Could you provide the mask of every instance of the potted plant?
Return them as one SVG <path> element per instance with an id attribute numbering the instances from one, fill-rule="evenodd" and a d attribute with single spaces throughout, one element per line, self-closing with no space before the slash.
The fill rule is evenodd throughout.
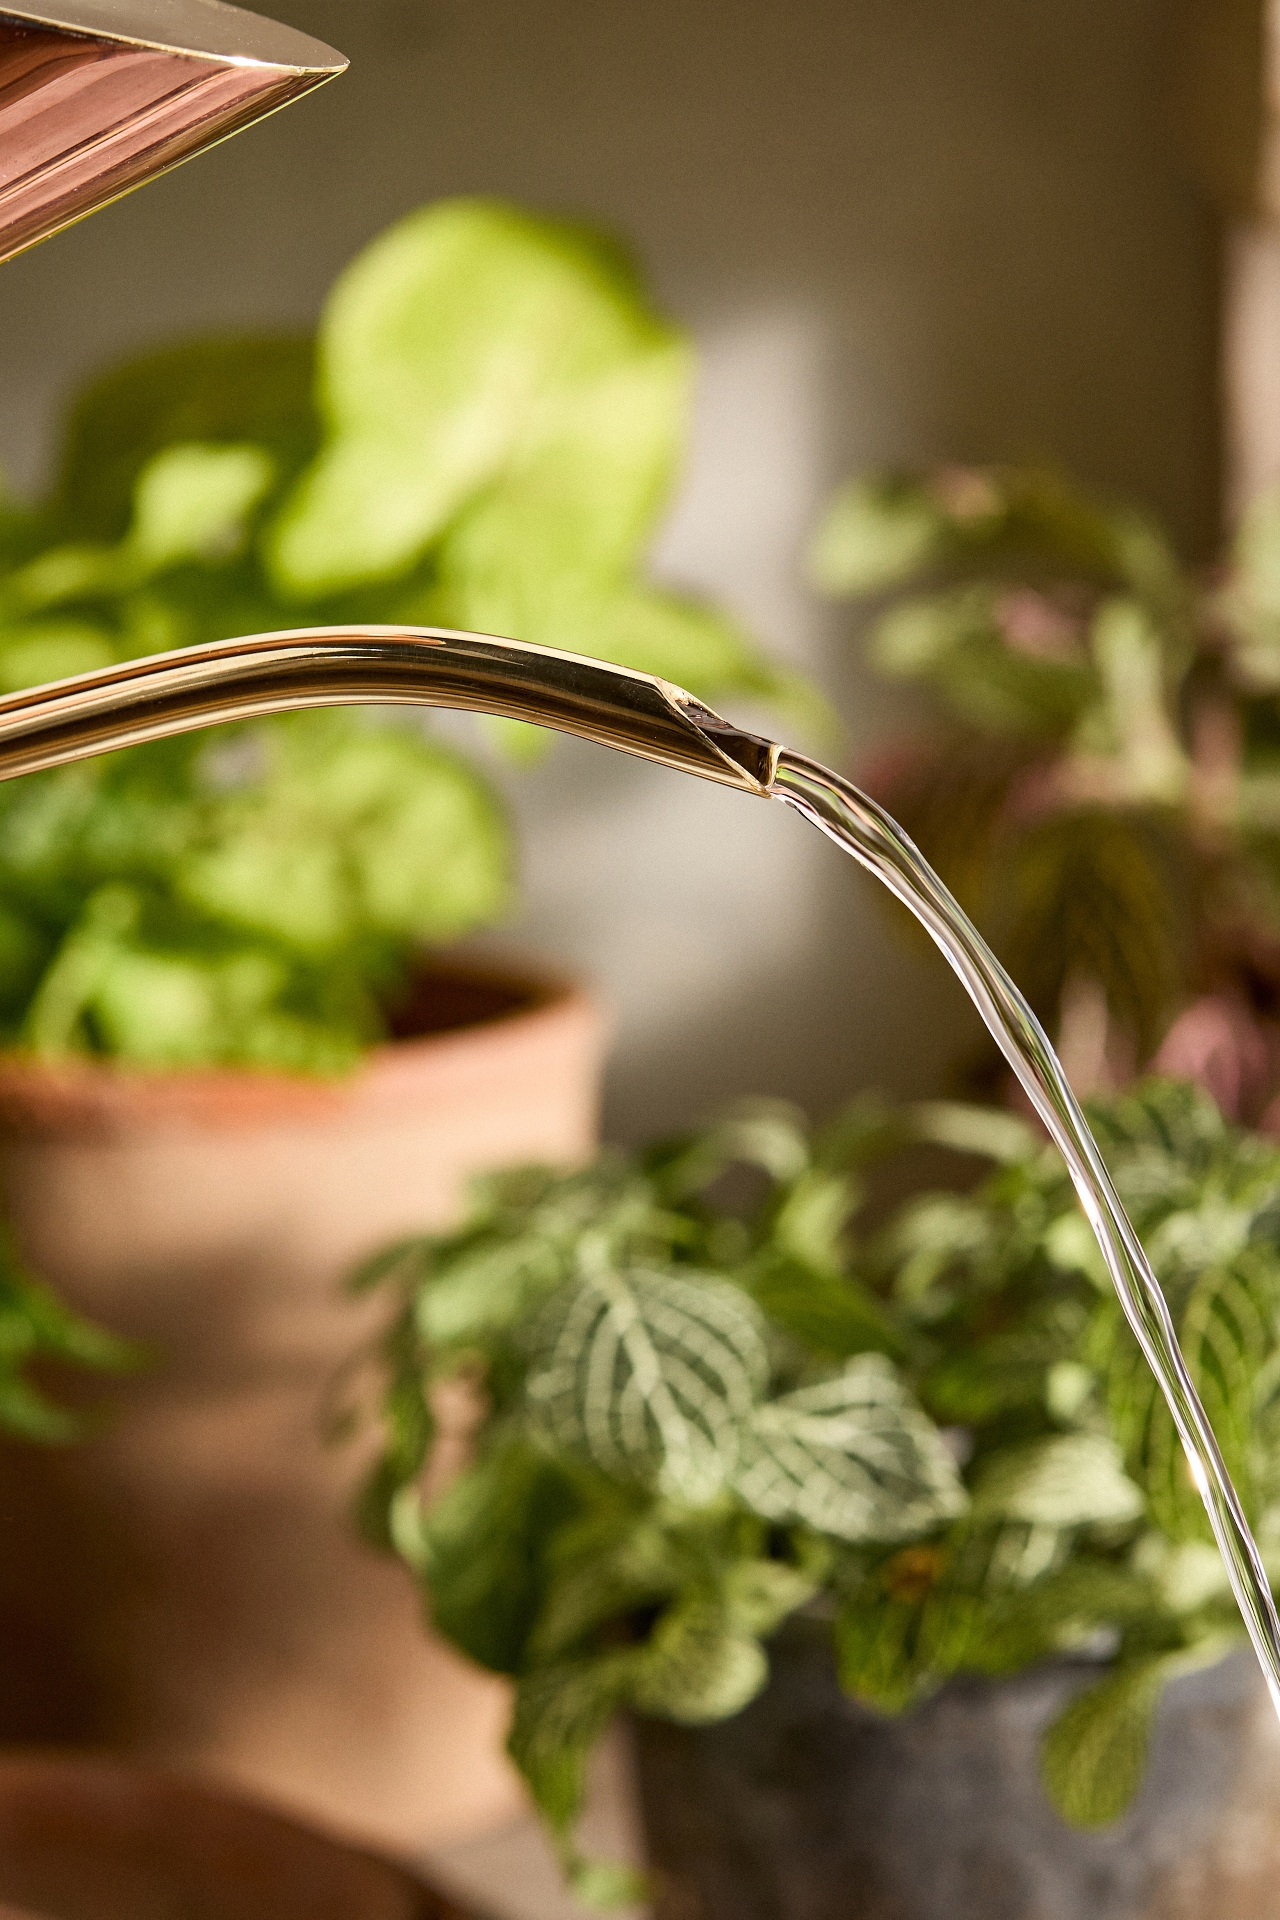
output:
<path id="1" fill-rule="evenodd" d="M 18 1564 L 33 1566 L 69 1528 L 82 1542 L 84 1577 L 62 1589 L 51 1620 L 92 1730 L 152 1755 L 207 1764 L 403 1843 L 482 1820 L 513 1803 L 495 1748 L 505 1697 L 417 1635 L 400 1585 L 342 1535 L 349 1466 L 319 1441 L 324 1387 L 361 1327 L 334 1282 L 360 1247 L 425 1217 L 449 1220 L 466 1174 L 497 1159 L 582 1156 L 592 1145 L 603 1023 L 588 997 L 558 981 L 432 960 L 431 952 L 501 915 L 513 892 L 510 831 L 492 779 L 413 718 L 326 711 L 152 745 L 0 788 L 0 1172 L 19 1243 L 71 1303 L 156 1352 L 118 1421 L 48 1473 Z M 616 243 L 497 203 L 461 200 L 424 209 L 379 238 L 338 280 L 315 338 L 181 343 L 102 377 L 72 407 L 52 491 L 43 505 L 0 512 L 0 686 L 12 689 L 148 651 L 257 630 L 364 621 L 481 626 L 661 670 L 705 695 L 787 696 L 790 686 L 725 617 L 643 579 L 643 553 L 680 463 L 693 358 Z M 536 751 L 530 729 L 497 728 L 508 748 Z M 30 1461 L 11 1459 L 4 1483 L 30 1478 Z"/>
<path id="2" fill-rule="evenodd" d="M 1275 801 L 1280 677 L 1280 492 L 1264 493 L 1244 515 L 1219 565 L 1206 571 L 1187 568 L 1154 518 L 1045 471 L 949 467 L 930 472 L 870 476 L 849 485 L 833 501 L 811 549 L 811 574 L 826 592 L 872 604 L 866 651 L 875 670 L 926 689 L 934 711 L 929 727 L 884 751 L 865 776 L 993 940 L 1052 1031 L 1077 1086 L 1116 1086 L 1146 1066 L 1200 1079 L 1230 1115 L 1273 1132 L 1280 1124 L 1279 920 L 1275 882 L 1280 823 Z"/>
<path id="3" fill-rule="evenodd" d="M 517 1679 L 511 1747 L 582 1888 L 613 1892 L 571 1845 L 585 1751 L 620 1705 L 637 1713 L 640 1778 L 652 1854 L 670 1913 L 696 1917 L 901 1915 L 903 1920 L 1272 1911 L 1267 1847 L 1240 1842 L 1276 1788 L 1263 1692 L 1242 1648 L 1245 1636 L 1167 1412 L 1122 1316 L 1058 1155 L 1015 1115 L 943 1104 L 899 1114 L 865 1101 L 816 1135 L 785 1109 L 754 1106 L 630 1161 L 612 1156 L 573 1176 L 528 1170 L 488 1180 L 463 1231 L 392 1247 L 362 1277 L 400 1290 L 402 1314 L 385 1350 L 384 1453 L 367 1498 L 369 1520 L 422 1577 L 435 1625 L 478 1662 Z M 1275 1381 L 1280 1375 L 1280 1150 L 1227 1124 L 1204 1094 L 1184 1084 L 1154 1081 L 1090 1112 L 1124 1200 L 1165 1285 L 1186 1355 L 1265 1550 L 1274 1553 L 1280 1519 Z M 976 1186 L 915 1191 L 866 1228 L 859 1219 L 875 1161 L 921 1143 L 997 1164 Z M 421 1494 L 439 1383 L 462 1376 L 478 1397 L 473 1463 L 433 1502 Z M 1141 1786 L 1158 1705 L 1152 1779 Z"/>

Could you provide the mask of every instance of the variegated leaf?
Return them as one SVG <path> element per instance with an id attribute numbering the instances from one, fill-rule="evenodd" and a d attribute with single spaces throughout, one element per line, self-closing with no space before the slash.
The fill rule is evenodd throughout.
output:
<path id="1" fill-rule="evenodd" d="M 999 1454 L 982 1473 L 975 1488 L 971 1513 L 974 1522 L 1016 1522 L 1032 1528 L 1067 1529 L 1093 1524 L 1127 1524 L 1140 1518 L 1145 1508 L 1142 1492 L 1123 1472 L 1119 1451 L 1113 1442 L 1100 1434 L 1077 1433 L 1051 1436 Z"/>
<path id="2" fill-rule="evenodd" d="M 703 1274 L 611 1270 L 599 1249 L 585 1249 L 582 1277 L 556 1294 L 535 1322 L 526 1391 L 531 1421 L 556 1447 L 585 1458 L 612 1479 L 652 1487 L 677 1500 L 698 1505 L 715 1496 L 737 1465 L 748 1417 L 766 1382 L 768 1369 L 763 1322 L 749 1298 L 736 1288 Z"/>
<path id="3" fill-rule="evenodd" d="M 866 1353 L 828 1380 L 791 1392 L 755 1410 L 734 1479 L 735 1490 L 758 1513 L 772 1521 L 803 1523 L 822 1533 L 851 1541 L 905 1539 L 959 1513 L 965 1500 L 954 1463 L 932 1424 L 922 1415 L 900 1385 L 890 1364 L 880 1355 Z"/>

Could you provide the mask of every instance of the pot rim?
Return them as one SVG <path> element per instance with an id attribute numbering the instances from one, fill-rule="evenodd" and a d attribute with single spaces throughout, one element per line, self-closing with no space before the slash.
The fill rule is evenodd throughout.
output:
<path id="1" fill-rule="evenodd" d="M 538 963 L 463 955 L 428 962 L 414 978 L 419 985 L 434 976 L 507 1002 L 480 1017 L 431 1031 L 397 1035 L 373 1045 L 348 1075 L 329 1077 L 251 1066 L 151 1068 L 108 1058 L 84 1056 L 52 1061 L 18 1049 L 0 1050 L 0 1136 L 108 1136 L 166 1129 L 227 1131 L 262 1126 L 331 1122 L 361 1114 L 435 1105 L 505 1075 L 516 1056 L 562 1051 L 602 1053 L 609 1024 L 604 1006 L 591 991 L 568 976 Z"/>

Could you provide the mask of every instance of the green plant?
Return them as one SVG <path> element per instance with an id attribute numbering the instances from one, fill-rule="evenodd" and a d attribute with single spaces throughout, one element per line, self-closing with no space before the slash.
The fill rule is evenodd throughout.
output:
<path id="1" fill-rule="evenodd" d="M 1040 471 L 949 468 L 930 473 L 876 476 L 848 486 L 832 503 L 810 553 L 813 578 L 831 594 L 880 600 L 866 643 L 878 671 L 928 688 L 939 718 L 931 733 L 887 752 L 868 778 L 996 945 L 1085 1080 L 1120 1081 L 1158 1054 L 1160 1067 L 1201 1078 L 1232 1115 L 1264 1124 L 1280 1078 L 1280 491 L 1263 495 L 1244 516 L 1219 568 L 1203 575 L 1185 567 L 1153 519 Z"/>
<path id="2" fill-rule="evenodd" d="M 474 1659 L 518 1682 L 510 1745 L 580 1890 L 601 1897 L 618 1889 L 609 1869 L 581 1861 L 572 1842 L 588 1750 L 620 1706 L 697 1723 L 736 1713 L 766 1681 L 765 1637 L 832 1579 L 859 1543 L 910 1541 L 956 1511 L 963 1496 L 947 1449 L 904 1392 L 889 1356 L 899 1341 L 880 1304 L 841 1274 L 840 1238 L 857 1190 L 855 1169 L 880 1127 L 852 1122 L 811 1145 L 791 1112 L 760 1106 L 634 1162 L 610 1154 L 578 1174 L 529 1169 L 486 1181 L 461 1232 L 394 1248 L 365 1268 L 360 1283 L 393 1286 L 404 1304 L 385 1348 L 384 1456 L 365 1497 L 365 1520 L 374 1538 L 395 1546 L 425 1582 L 434 1624 Z M 419 1480 L 432 1445 L 434 1391 L 457 1375 L 472 1382 L 480 1414 L 473 1464 L 424 1512 Z M 769 1195 L 744 1218 L 707 1202 L 707 1189 L 732 1165 L 754 1167 Z"/>
<path id="3" fill-rule="evenodd" d="M 71 1313 L 45 1285 L 27 1273 L 7 1235 L 0 1237 L 0 1430 L 24 1440 L 49 1444 L 71 1441 L 85 1432 L 84 1419 L 56 1403 L 33 1376 L 32 1369 L 50 1365 L 113 1372 L 138 1364 L 138 1350 Z"/>
<path id="4" fill-rule="evenodd" d="M 635 267 L 615 244 L 587 231 L 485 201 L 450 201 L 413 214 L 372 244 L 337 281 L 315 338 L 203 341 L 165 349 L 98 379 L 72 407 L 51 495 L 38 509 L 0 503 L 0 693 L 160 649 L 299 625 L 388 622 L 474 627 L 595 653 L 678 680 L 709 700 L 734 692 L 776 700 L 802 697 L 722 613 L 644 581 L 641 562 L 685 450 L 693 354 L 684 335 L 653 311 Z M 350 713 L 310 713 L 148 746 L 0 789 L 0 1039 L 52 1055 L 86 1049 L 156 1066 L 216 1061 L 325 1070 L 344 1066 L 382 1029 L 383 1011 L 425 945 L 447 941 L 501 914 L 511 893 L 510 831 L 490 782 L 417 724 Z M 507 746 L 537 748 L 534 730 L 499 724 Z"/>
<path id="5" fill-rule="evenodd" d="M 532 1168 L 486 1181 L 461 1232 L 392 1248 L 365 1268 L 360 1283 L 393 1287 L 402 1307 L 384 1348 L 383 1457 L 366 1493 L 365 1525 L 418 1573 L 436 1626 L 478 1662 L 517 1681 L 511 1746 L 580 1886 L 600 1895 L 613 1884 L 572 1847 L 586 1751 L 617 1707 L 694 1722 L 732 1716 L 765 1684 L 767 1637 L 799 1606 L 817 1606 L 830 1617 L 842 1684 L 881 1711 L 899 1711 L 958 1671 L 1003 1675 L 1050 1656 L 1077 1655 L 1087 1684 L 1045 1737 L 1044 1784 L 1065 1817 L 1087 1825 L 1119 1814 L 1141 1779 L 1151 1713 L 1166 1682 L 1243 1640 L 1243 1630 L 1167 1413 L 1115 1300 L 1057 1154 L 1013 1115 L 945 1104 L 894 1113 L 865 1100 L 816 1135 L 788 1108 L 757 1103 L 631 1161 L 612 1154 L 570 1176 Z M 1280 1149 L 1231 1127 L 1195 1088 L 1152 1081 L 1132 1096 L 1092 1107 L 1098 1138 L 1169 1296 L 1185 1351 L 1265 1550 L 1280 1560 Z M 879 1226 L 860 1219 L 874 1162 L 922 1141 L 997 1163 L 975 1188 L 915 1193 Z M 475 1397 L 474 1462 L 432 1503 L 421 1495 L 440 1383 L 462 1377 Z"/>

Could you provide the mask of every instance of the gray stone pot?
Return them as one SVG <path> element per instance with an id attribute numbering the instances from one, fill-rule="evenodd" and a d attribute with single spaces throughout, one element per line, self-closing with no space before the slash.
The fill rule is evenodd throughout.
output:
<path id="1" fill-rule="evenodd" d="M 637 1729 L 637 1758 L 650 1856 L 659 1877 L 661 1920 L 1280 1920 L 1280 1732 L 1250 1655 L 1243 1653 L 1175 1684 L 1165 1696 L 1154 1732 L 1149 1775 L 1132 1810 L 1112 1827 L 1078 1832 L 1058 1819 L 1038 1784 L 1037 1753 L 1040 1729 L 1093 1673 L 1077 1664 L 1041 1667 L 1005 1682 L 958 1681 L 900 1720 L 883 1719 L 850 1702 L 837 1688 L 827 1636 L 814 1622 L 786 1629 L 772 1646 L 773 1678 L 765 1693 L 733 1721 L 701 1729 L 644 1721 Z"/>

